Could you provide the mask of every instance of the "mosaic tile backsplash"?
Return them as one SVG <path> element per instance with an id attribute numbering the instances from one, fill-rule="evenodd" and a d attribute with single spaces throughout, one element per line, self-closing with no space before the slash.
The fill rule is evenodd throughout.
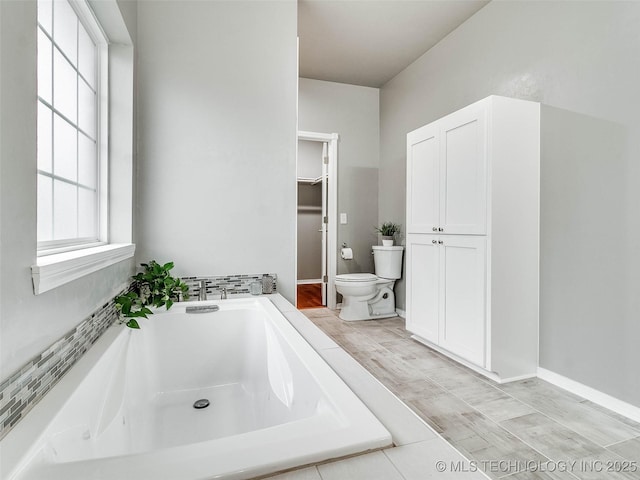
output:
<path id="1" fill-rule="evenodd" d="M 110 300 L 84 320 L 76 327 L 28 362 L 22 368 L 0 384 L 0 440 L 4 437 L 25 415 L 62 377 L 118 317 L 114 302 Z"/>
<path id="2" fill-rule="evenodd" d="M 189 287 L 189 295 L 191 300 L 197 299 L 200 289 L 200 283 L 203 279 L 206 283 L 207 294 L 212 299 L 220 298 L 222 288 L 226 288 L 228 295 L 239 294 L 246 294 L 250 293 L 250 284 L 257 281 L 262 282 L 265 275 L 268 275 L 273 278 L 272 293 L 276 293 L 277 289 L 277 274 L 247 274 L 244 275 L 208 276 L 186 277 L 181 278 Z"/>
<path id="3" fill-rule="evenodd" d="M 16 372 L 0 384 L 0 440 L 4 437 L 62 377 L 118 318 L 118 313 L 115 308 L 115 302 L 111 300 L 103 305 L 72 330 L 56 341 L 44 351 L 32 359 Z M 183 277 L 182 280 L 189 285 L 190 300 L 197 300 L 201 280 L 205 280 L 208 294 L 212 299 L 219 298 L 222 288 L 226 288 L 229 295 L 250 293 L 249 284 L 258 281 L 262 282 L 265 275 L 272 276 L 273 293 L 276 292 L 277 275 L 273 274 L 250 274 L 242 275 Z"/>

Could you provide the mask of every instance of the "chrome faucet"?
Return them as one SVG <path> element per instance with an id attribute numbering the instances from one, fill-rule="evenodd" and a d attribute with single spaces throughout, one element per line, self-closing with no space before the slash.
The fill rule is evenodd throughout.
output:
<path id="1" fill-rule="evenodd" d="M 223 287 L 222 289 L 221 287 L 221 300 L 227 299 L 227 289 Z"/>
<path id="2" fill-rule="evenodd" d="M 200 283 L 200 287 L 198 296 L 198 300 L 200 301 L 207 300 L 206 284 L 206 280 L 201 280 Z"/>

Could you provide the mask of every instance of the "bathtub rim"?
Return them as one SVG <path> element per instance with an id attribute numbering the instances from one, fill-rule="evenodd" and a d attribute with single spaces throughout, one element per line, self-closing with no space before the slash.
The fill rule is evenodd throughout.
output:
<path id="1" fill-rule="evenodd" d="M 125 342 L 131 333 L 126 327 L 116 322 L 110 327 L 29 413 L 0 443 L 0 478 L 13 479 L 23 473 L 29 468 L 40 452 L 48 430 L 60 411 L 64 408 L 84 380 L 97 365 L 105 353 L 116 342 Z M 356 410 L 364 409 L 366 421 L 375 420 L 375 429 L 383 433 L 376 440 L 377 444 L 369 448 L 356 447 L 355 451 L 347 451 L 340 453 L 339 449 L 328 450 L 332 455 L 318 460 L 310 459 L 304 463 L 314 463 L 338 458 L 392 445 L 392 436 L 386 428 L 328 364 L 308 341 L 294 327 L 286 316 L 285 311 L 296 309 L 278 293 L 256 297 L 249 296 L 224 300 L 214 300 L 176 303 L 169 313 L 181 314 L 188 305 L 203 305 L 219 303 L 242 306 L 259 304 L 270 314 L 276 314 L 278 319 L 277 328 L 284 329 L 285 338 L 294 350 L 297 346 L 306 350 L 305 356 L 299 355 L 301 360 L 307 368 L 321 368 L 323 375 L 329 375 L 329 383 L 340 384 L 343 392 L 355 399 Z M 269 464 L 264 464 L 265 469 L 251 470 L 253 475 L 265 475 L 296 466 L 291 464 L 283 464 L 282 468 L 272 469 Z M 141 458 L 146 457 L 151 461 L 158 452 L 188 448 L 196 444 L 189 444 L 150 452 L 134 454 Z M 222 473 L 232 475 L 242 475 L 243 469 L 234 473 L 230 471 Z M 350 430 L 356 430 L 363 425 L 356 423 L 355 428 L 351 424 Z M 341 415 L 345 415 L 344 405 L 339 405 Z M 325 389 L 326 376 L 320 386 Z M 201 444 L 208 444 L 218 440 L 209 440 Z M 350 403 L 348 411 L 355 405 Z M 331 402 L 335 404 L 335 398 L 331 398 Z M 84 460 L 71 463 L 84 463 Z M 357 436 L 363 435 L 361 430 Z M 90 461 L 103 459 L 87 459 Z M 267 431 L 274 427 L 261 430 Z"/>

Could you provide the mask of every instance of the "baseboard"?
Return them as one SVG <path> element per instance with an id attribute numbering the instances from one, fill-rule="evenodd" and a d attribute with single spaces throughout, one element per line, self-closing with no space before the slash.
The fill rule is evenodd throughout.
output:
<path id="1" fill-rule="evenodd" d="M 525 380 L 533 378 L 536 378 L 536 373 L 531 373 L 533 374 L 526 374 L 510 377 L 501 378 L 501 380 L 502 381 L 498 382 L 503 384 L 518 381 Z"/>
<path id="2" fill-rule="evenodd" d="M 323 283 L 322 280 L 323 279 L 304 279 L 302 280 L 297 280 L 297 284 L 299 285 L 306 284 L 316 284 Z"/>
<path id="3" fill-rule="evenodd" d="M 406 319 L 406 312 L 403 310 L 398 308 L 397 307 L 396 312 L 398 315 L 399 316 Z"/>
<path id="4" fill-rule="evenodd" d="M 635 406 L 605 393 L 556 373 L 540 367 L 537 368 L 537 376 L 541 379 L 582 397 L 628 418 L 640 422 L 640 407 Z"/>

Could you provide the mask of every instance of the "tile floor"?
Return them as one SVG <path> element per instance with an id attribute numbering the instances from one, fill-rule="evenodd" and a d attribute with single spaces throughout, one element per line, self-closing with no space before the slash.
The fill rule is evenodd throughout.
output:
<path id="1" fill-rule="evenodd" d="M 325 463 L 269 477 L 272 480 L 368 480 L 372 479 L 407 480 L 419 480 L 435 478 L 445 480 L 463 478 L 467 480 L 487 480 L 482 472 L 474 471 L 468 460 L 450 445 L 351 356 L 298 310 L 277 294 L 271 300 L 290 322 L 349 386 L 391 433 L 394 446 L 384 449 L 349 458 Z M 444 462 L 447 471 L 437 472 L 438 461 Z M 459 471 L 465 471 L 464 477 L 460 477 Z"/>
<path id="2" fill-rule="evenodd" d="M 330 338 L 321 339 L 321 332 L 311 332 L 327 348 L 323 356 L 331 364 L 341 357 L 343 364 L 351 356 L 359 362 L 350 368 L 365 368 L 454 447 L 493 479 L 526 480 L 548 479 L 559 480 L 640 480 L 640 424 L 538 379 L 526 380 L 500 385 L 411 340 L 402 318 L 345 323 L 330 310 L 322 308 L 302 312 Z M 403 429 L 400 436 L 389 427 L 397 447 L 287 473 L 272 478 L 280 480 L 345 480 L 457 478 L 464 480 L 480 478 L 477 473 L 448 471 L 440 474 L 435 469 L 434 459 L 460 458 L 445 442 Z M 378 406 L 368 405 L 385 425 L 386 407 L 380 401 Z M 344 349 L 330 348 L 332 339 Z M 344 373 L 338 372 L 348 382 Z"/>

